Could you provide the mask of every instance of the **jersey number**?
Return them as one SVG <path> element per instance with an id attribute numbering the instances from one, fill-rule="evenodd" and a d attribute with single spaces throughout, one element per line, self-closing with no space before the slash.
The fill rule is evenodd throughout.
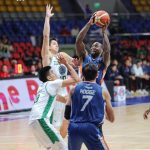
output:
<path id="1" fill-rule="evenodd" d="M 82 108 L 81 107 L 81 111 L 84 111 L 86 107 L 92 99 L 94 97 L 90 95 L 83 95 L 82 99 L 85 99 L 86 101 Z"/>

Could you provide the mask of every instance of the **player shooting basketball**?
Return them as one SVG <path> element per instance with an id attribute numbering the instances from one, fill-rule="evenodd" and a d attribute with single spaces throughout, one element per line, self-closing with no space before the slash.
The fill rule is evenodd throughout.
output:
<path id="1" fill-rule="evenodd" d="M 94 14 L 89 21 L 83 28 L 79 33 L 76 40 L 76 52 L 79 57 L 81 61 L 80 60 L 81 64 L 79 65 L 84 67 L 84 66 L 89 63 L 94 63 L 98 68 L 98 77 L 96 80 L 96 81 L 100 85 L 106 72 L 108 65 L 109 67 L 110 61 L 110 45 L 108 37 L 106 31 L 108 24 L 104 26 L 103 26 L 102 30 L 103 36 L 103 44 L 102 44 L 98 42 L 94 42 L 91 48 L 91 54 L 88 54 L 87 50 L 85 49 L 85 45 L 83 42 L 84 39 L 88 31 L 93 23 L 93 18 L 95 14 Z M 103 84 L 103 89 L 105 89 L 105 97 L 107 100 L 111 100 L 110 94 L 109 93 L 107 89 L 106 91 L 106 87 L 103 81 L 102 86 Z M 70 106 L 66 106 L 66 109 L 65 111 L 69 117 L 70 115 Z M 65 129 L 66 125 L 64 128 L 64 132 L 66 132 L 67 128 Z"/>
<path id="2" fill-rule="evenodd" d="M 87 50 L 85 49 L 85 45 L 83 41 L 87 33 L 91 26 L 92 24 L 93 26 L 93 22 L 94 14 L 89 21 L 83 28 L 79 33 L 76 40 L 76 52 L 80 59 L 81 59 L 82 65 L 83 66 L 88 63 L 91 62 L 95 64 L 98 68 L 99 74 L 98 72 L 98 77 L 96 81 L 99 84 L 101 84 L 104 76 L 108 67 L 110 63 L 110 45 L 108 37 L 106 31 L 108 25 L 103 26 L 102 28 L 103 40 L 103 44 L 102 44 L 98 42 L 94 42 L 91 47 L 91 54 L 88 54 Z"/>

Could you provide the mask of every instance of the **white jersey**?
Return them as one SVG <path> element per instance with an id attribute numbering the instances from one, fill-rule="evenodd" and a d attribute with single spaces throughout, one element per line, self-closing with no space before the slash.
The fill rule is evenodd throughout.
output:
<path id="1" fill-rule="evenodd" d="M 64 79 L 62 80 L 67 79 L 67 73 L 68 71 L 66 66 L 62 64 L 59 64 L 57 59 L 54 55 L 51 60 L 50 67 L 51 65 L 51 69 L 53 72 L 53 74 L 54 72 L 59 79 Z M 63 87 L 59 93 L 61 96 L 66 96 L 68 94 L 65 87 L 64 88 Z"/>
<path id="2" fill-rule="evenodd" d="M 48 81 L 44 83 L 41 84 L 38 89 L 36 98 L 34 102 L 34 104 L 32 108 L 29 120 L 29 123 L 33 121 L 34 120 L 44 118 L 48 118 L 48 120 L 51 116 L 52 112 L 53 111 L 56 100 L 56 96 L 61 90 L 61 88 L 63 80 L 59 79 L 52 81 Z"/>
<path id="3" fill-rule="evenodd" d="M 63 80 L 67 78 L 67 69 L 65 65 L 61 64 L 59 64 L 57 59 L 54 55 L 51 60 L 51 61 L 50 65 L 52 70 L 56 75 L 58 78 L 63 79 Z"/>
<path id="4" fill-rule="evenodd" d="M 59 129 L 62 123 L 64 116 L 65 104 L 61 102 L 57 101 L 56 101 L 53 113 L 53 119 L 52 123 L 55 127 L 55 128 Z M 59 64 L 57 58 L 53 56 L 51 60 L 50 67 L 51 65 L 51 71 L 52 69 L 53 73 L 55 73 L 58 78 L 63 79 L 63 80 L 67 78 L 67 73 L 68 71 L 65 65 L 61 64 Z M 65 87 L 63 88 L 61 88 L 60 92 L 59 90 L 59 95 L 63 96 L 67 96 L 68 94 L 68 93 Z"/>

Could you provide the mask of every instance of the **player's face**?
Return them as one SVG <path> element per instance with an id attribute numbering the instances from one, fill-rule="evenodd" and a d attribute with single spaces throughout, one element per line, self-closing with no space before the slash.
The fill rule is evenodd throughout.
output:
<path id="1" fill-rule="evenodd" d="M 54 53 L 58 53 L 59 49 L 58 42 L 54 40 L 53 39 L 50 43 L 50 48 L 49 46 L 50 51 L 53 51 Z"/>
<path id="2" fill-rule="evenodd" d="M 102 44 L 98 42 L 95 42 L 92 44 L 91 51 L 92 56 L 96 57 L 102 54 L 103 50 L 102 48 Z"/>
<path id="3" fill-rule="evenodd" d="M 125 63 L 126 65 L 126 66 L 130 67 L 132 65 L 130 61 L 128 60 L 127 59 Z"/>

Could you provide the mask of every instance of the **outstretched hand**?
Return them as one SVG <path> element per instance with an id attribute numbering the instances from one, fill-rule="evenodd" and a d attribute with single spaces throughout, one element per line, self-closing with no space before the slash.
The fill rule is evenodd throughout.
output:
<path id="1" fill-rule="evenodd" d="M 52 12 L 53 7 L 51 7 L 49 3 L 48 5 L 47 3 L 46 8 L 46 16 L 50 18 L 55 14 L 53 13 Z"/>

